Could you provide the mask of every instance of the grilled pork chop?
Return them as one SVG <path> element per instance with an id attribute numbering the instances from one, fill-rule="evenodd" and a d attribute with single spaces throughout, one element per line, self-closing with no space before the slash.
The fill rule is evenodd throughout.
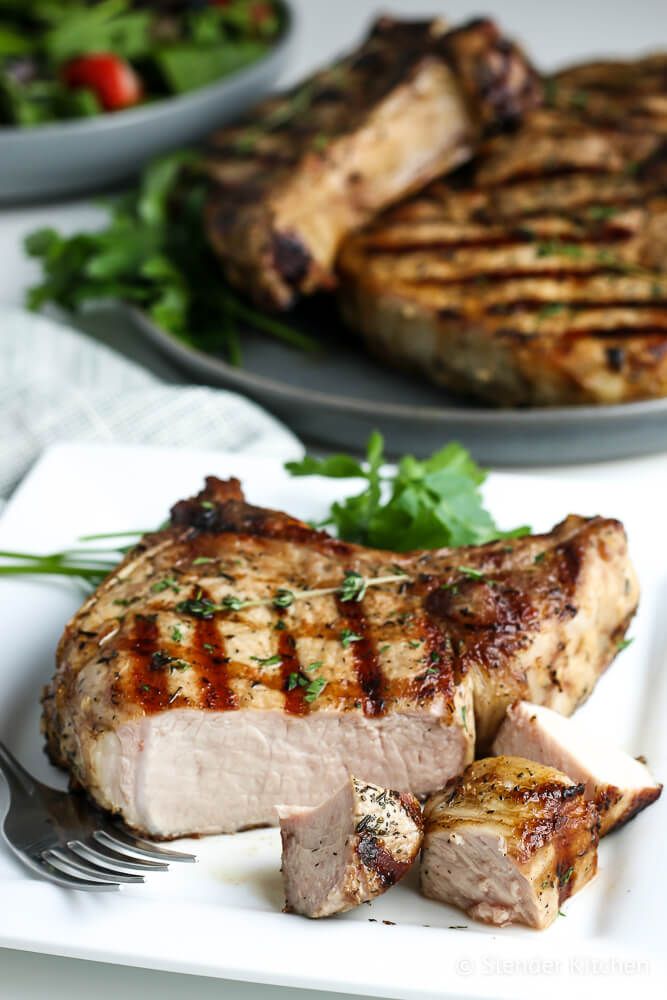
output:
<path id="1" fill-rule="evenodd" d="M 350 776 L 339 791 L 318 807 L 279 807 L 282 846 L 282 868 L 286 899 L 285 910 L 316 918 L 347 911 L 382 894 L 407 874 L 419 852 L 423 834 L 422 809 L 414 796 L 369 784 Z"/>
<path id="2" fill-rule="evenodd" d="M 349 56 L 319 72 L 291 92 L 267 100 L 237 126 L 220 131 L 211 138 L 208 172 L 215 184 L 207 215 L 208 234 L 229 280 L 267 307 L 285 310 L 300 294 L 334 286 L 333 261 L 342 238 L 388 205 L 468 159 L 482 134 L 514 120 L 542 96 L 537 78 L 521 53 L 488 21 L 478 21 L 450 33 L 442 21 L 403 22 L 384 17 L 376 23 L 365 43 Z"/>
<path id="3" fill-rule="evenodd" d="M 509 702 L 523 697 L 569 714 L 589 694 L 614 654 L 637 604 L 637 587 L 622 526 L 611 519 L 570 517 L 548 534 L 462 549 L 396 554 L 343 543 L 282 513 L 248 506 L 237 481 L 210 480 L 199 497 L 175 505 L 170 526 L 145 538 L 75 614 L 59 643 L 56 674 L 44 697 L 44 723 L 49 752 L 100 805 L 121 815 L 129 825 L 154 836 L 224 832 L 275 822 L 277 804 L 317 805 L 339 788 L 350 772 L 369 782 L 422 796 L 441 788 L 472 759 L 476 731 L 482 744 L 492 739 Z M 362 600 L 345 599 L 346 593 L 302 593 L 338 587 L 352 573 L 385 583 L 369 585 Z"/>
<path id="4" fill-rule="evenodd" d="M 449 389 L 503 405 L 543 405 L 623 402 L 667 395 L 667 55 L 629 64 L 596 64 L 577 68 L 546 82 L 549 106 L 532 112 L 515 135 L 500 135 L 487 143 L 474 164 L 391 211 L 345 244 L 339 260 L 342 312 L 349 325 L 361 333 L 372 352 L 382 360 L 417 370 Z"/>
<path id="5" fill-rule="evenodd" d="M 596 804 L 600 817 L 600 835 L 604 836 L 630 820 L 660 796 L 662 787 L 652 776 L 645 764 L 597 738 L 593 739 L 576 719 L 568 719 L 548 708 L 521 701 L 510 706 L 495 738 L 492 749 L 494 754 L 521 756 L 559 769 L 575 781 L 585 784 L 585 796 Z"/>
<path id="6" fill-rule="evenodd" d="M 421 873 L 422 890 L 426 896 L 461 908 L 473 918 L 496 925 L 520 923 L 540 929 L 547 927 L 557 917 L 560 904 L 585 885 L 597 871 L 598 816 L 596 807 L 584 798 L 584 787 L 555 769 L 518 757 L 499 756 L 475 761 L 445 789 L 428 800 L 424 809 L 425 831 Z"/>

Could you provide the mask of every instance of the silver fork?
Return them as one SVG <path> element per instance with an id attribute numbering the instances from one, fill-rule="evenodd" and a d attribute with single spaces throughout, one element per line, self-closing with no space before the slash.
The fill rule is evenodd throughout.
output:
<path id="1" fill-rule="evenodd" d="M 92 805 L 82 793 L 65 793 L 45 785 L 30 776 L 0 740 L 0 772 L 4 775 L 10 791 L 10 802 L 2 828 L 5 840 L 12 851 L 26 866 L 41 877 L 61 886 L 83 890 L 110 891 L 119 889 L 122 883 L 144 883 L 144 874 L 168 870 L 169 862 L 196 862 L 194 855 L 167 850 L 134 835 Z"/>

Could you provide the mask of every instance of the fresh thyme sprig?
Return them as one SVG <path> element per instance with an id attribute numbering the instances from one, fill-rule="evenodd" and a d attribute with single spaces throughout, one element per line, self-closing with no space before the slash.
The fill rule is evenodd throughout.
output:
<path id="1" fill-rule="evenodd" d="M 411 582 L 411 578 L 405 573 L 366 578 L 355 572 L 348 572 L 339 586 L 306 590 L 290 590 L 279 588 L 272 597 L 261 599 L 246 599 L 233 595 L 227 595 L 217 604 L 199 593 L 196 597 L 179 602 L 176 606 L 177 612 L 208 620 L 218 613 L 228 611 L 237 611 L 255 607 L 270 606 L 280 609 L 290 607 L 295 601 L 326 596 L 337 596 L 344 602 L 355 600 L 360 602 L 368 588 L 390 584 Z"/>

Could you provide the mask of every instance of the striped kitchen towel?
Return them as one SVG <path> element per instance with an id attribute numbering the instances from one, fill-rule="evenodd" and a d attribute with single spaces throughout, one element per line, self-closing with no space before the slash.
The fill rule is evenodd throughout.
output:
<path id="1" fill-rule="evenodd" d="M 171 385 L 108 347 L 49 318 L 14 309 L 1 308 L 0 321 L 0 498 L 7 496 L 46 446 L 60 441 L 133 443 L 242 451 L 286 459 L 301 456 L 303 449 L 296 436 L 252 401 L 230 391 L 197 386 Z"/>

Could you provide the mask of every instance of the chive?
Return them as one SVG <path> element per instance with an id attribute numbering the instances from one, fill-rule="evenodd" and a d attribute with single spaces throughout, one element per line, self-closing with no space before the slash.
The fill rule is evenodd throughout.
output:
<path id="1" fill-rule="evenodd" d="M 348 648 L 350 644 L 362 640 L 363 636 L 356 634 L 351 629 L 346 628 L 341 631 L 340 637 L 343 648 Z"/>

